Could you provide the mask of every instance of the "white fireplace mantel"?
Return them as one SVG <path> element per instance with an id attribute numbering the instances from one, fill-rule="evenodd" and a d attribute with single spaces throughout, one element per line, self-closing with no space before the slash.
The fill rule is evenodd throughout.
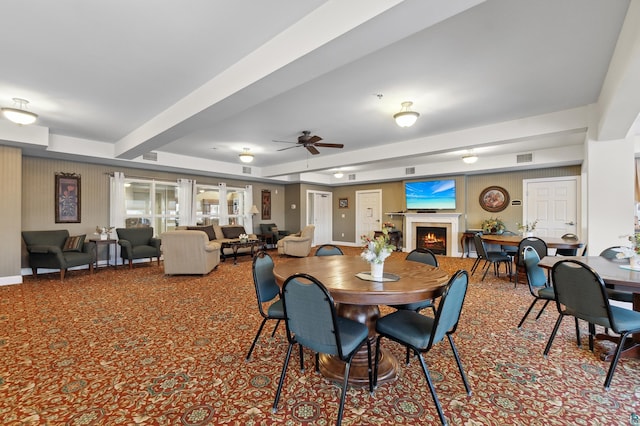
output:
<path id="1" fill-rule="evenodd" d="M 461 213 L 404 213 L 405 222 L 404 243 L 404 250 L 408 252 L 414 249 L 416 245 L 415 238 L 415 230 L 416 226 L 432 226 L 432 224 L 441 224 L 450 225 L 450 234 L 447 234 L 447 256 L 457 257 L 460 254 L 458 250 L 459 220 Z"/>

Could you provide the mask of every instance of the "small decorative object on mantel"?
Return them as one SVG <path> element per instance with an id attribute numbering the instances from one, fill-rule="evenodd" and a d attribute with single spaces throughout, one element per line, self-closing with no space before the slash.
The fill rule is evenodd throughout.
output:
<path id="1" fill-rule="evenodd" d="M 496 217 L 497 218 L 490 218 L 483 221 L 481 227 L 484 234 L 497 234 L 499 235 L 503 233 L 506 228 L 502 220 Z"/>
<path id="2" fill-rule="evenodd" d="M 371 264 L 371 276 L 375 279 L 382 279 L 384 274 L 383 275 L 384 262 L 386 258 L 390 256 L 395 249 L 395 246 L 389 244 L 388 228 L 382 228 L 382 234 L 375 238 L 371 238 L 365 235 L 361 236 L 362 241 L 365 245 L 363 252 L 361 253 L 361 257 Z"/>
<path id="3" fill-rule="evenodd" d="M 538 222 L 538 218 L 536 220 L 530 223 L 523 224 L 517 223 L 518 229 L 522 234 L 525 237 L 530 237 L 534 236 L 534 232 L 536 228 Z"/>
<path id="4" fill-rule="evenodd" d="M 109 239 L 109 234 L 116 228 L 112 226 L 107 227 L 101 226 L 96 226 L 96 230 L 95 234 L 99 236 L 101 240 L 105 240 Z"/>

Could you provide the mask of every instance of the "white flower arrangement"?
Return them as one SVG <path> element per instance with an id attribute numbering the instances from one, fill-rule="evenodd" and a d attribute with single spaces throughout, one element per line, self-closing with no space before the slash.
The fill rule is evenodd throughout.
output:
<path id="1" fill-rule="evenodd" d="M 361 257 L 368 262 L 379 264 L 383 263 L 386 258 L 389 257 L 396 247 L 393 245 L 389 244 L 388 228 L 382 228 L 382 235 L 374 238 L 373 239 L 365 235 L 361 236 L 362 241 L 365 245 Z"/>
<path id="2" fill-rule="evenodd" d="M 616 253 L 616 258 L 621 259 L 626 258 L 630 258 L 640 254 L 640 233 L 637 232 L 632 235 L 624 235 L 619 238 L 625 238 L 631 243 L 631 247 L 619 247 L 617 255 Z"/>
<path id="3" fill-rule="evenodd" d="M 243 233 L 242 235 L 241 233 L 238 237 L 242 242 L 243 240 L 243 242 L 248 240 L 249 239 L 248 235 Z"/>
<path id="4" fill-rule="evenodd" d="M 523 233 L 531 232 L 535 230 L 538 222 L 538 218 L 536 220 L 530 223 L 523 224 L 517 223 L 518 230 Z"/>

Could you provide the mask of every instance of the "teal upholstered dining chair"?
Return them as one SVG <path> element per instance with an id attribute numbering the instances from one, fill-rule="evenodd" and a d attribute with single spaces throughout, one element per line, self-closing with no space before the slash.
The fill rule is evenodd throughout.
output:
<path id="1" fill-rule="evenodd" d="M 559 315 L 544 351 L 545 358 L 550 350 L 554 339 L 564 317 L 570 316 L 611 329 L 621 336 L 617 340 L 617 346 L 604 383 L 604 388 L 608 391 L 626 339 L 633 333 L 640 332 L 640 312 L 610 305 L 604 282 L 598 273 L 584 263 L 574 260 L 562 260 L 554 265 L 552 272 L 552 277 L 556 294 L 556 303 Z M 592 333 L 590 333 L 590 344 L 592 340 Z"/>
<path id="2" fill-rule="evenodd" d="M 555 293 L 553 287 L 548 283 L 547 276 L 543 270 L 538 265 L 540 258 L 536 250 L 531 246 L 525 246 L 523 253 L 524 265 L 530 292 L 534 299 L 518 324 L 518 328 L 521 328 L 524 322 L 538 301 L 543 300 L 544 304 L 536 316 L 537 321 L 549 303 L 555 299 Z"/>
<path id="3" fill-rule="evenodd" d="M 519 271 L 525 267 L 523 254 L 526 247 L 533 247 L 537 253 L 539 258 L 540 259 L 546 256 L 548 252 L 548 248 L 546 242 L 542 239 L 538 237 L 525 237 L 520 241 L 518 245 L 518 249 L 514 258 L 515 271 L 514 276 L 514 287 L 517 287 Z"/>
<path id="4" fill-rule="evenodd" d="M 323 256 L 342 255 L 344 254 L 340 247 L 336 246 L 332 244 L 323 244 L 316 249 L 315 256 Z"/>
<path id="5" fill-rule="evenodd" d="M 252 265 L 252 271 L 255 290 L 259 312 L 263 319 L 247 354 L 246 360 L 250 359 L 252 353 L 265 325 L 268 320 L 277 320 L 276 324 L 270 337 L 274 337 L 281 320 L 285 319 L 282 301 L 280 298 L 280 289 L 276 282 L 275 276 L 273 272 L 274 266 L 273 258 L 261 249 L 254 257 Z M 270 303 L 270 305 L 265 310 L 265 304 Z"/>
<path id="6" fill-rule="evenodd" d="M 378 334 L 375 353 L 379 355 L 382 338 L 388 338 L 414 351 L 418 356 L 441 422 L 447 424 L 426 364 L 422 354 L 430 351 L 433 346 L 447 337 L 464 384 L 467 394 L 471 395 L 471 390 L 462 366 L 457 349 L 452 338 L 457 328 L 467 290 L 469 278 L 468 273 L 463 270 L 459 270 L 450 279 L 443 294 L 434 318 L 422 315 L 414 311 L 404 310 L 399 310 L 379 319 L 376 324 L 376 330 Z M 377 355 L 374 370 L 374 385 L 377 385 L 377 377 L 379 360 Z"/>
<path id="7" fill-rule="evenodd" d="M 430 249 L 418 248 L 413 250 L 406 256 L 405 260 L 417 262 L 433 266 L 438 268 L 439 264 L 436 256 Z M 409 310 L 419 312 L 423 309 L 430 308 L 435 315 L 435 307 L 433 299 L 427 299 L 427 300 L 405 304 L 388 305 L 391 307 L 400 310 Z M 405 362 L 408 366 L 410 359 L 410 349 L 408 347 L 406 353 L 406 358 Z"/>
<path id="8" fill-rule="evenodd" d="M 508 275 L 511 275 L 511 265 L 512 259 L 508 254 L 502 251 L 487 251 L 486 247 L 482 238 L 482 233 L 477 233 L 474 237 L 474 241 L 476 248 L 477 257 L 471 269 L 471 275 L 473 275 L 482 261 L 484 261 L 482 268 L 484 272 L 481 280 L 483 281 L 491 265 L 493 265 L 495 274 L 499 276 L 499 268 L 500 264 L 504 264 Z"/>
<path id="9" fill-rule="evenodd" d="M 340 425 L 342 420 L 351 362 L 354 356 L 363 345 L 367 345 L 369 376 L 369 391 L 373 393 L 371 350 L 371 345 L 368 336 L 368 327 L 360 322 L 338 316 L 333 299 L 324 285 L 314 277 L 307 274 L 295 274 L 287 279 L 283 285 L 282 296 L 286 320 L 287 338 L 289 343 L 280 378 L 272 410 L 276 412 L 293 346 L 298 344 L 315 352 L 337 356 L 341 360 L 345 362 L 344 376 L 336 425 Z"/>

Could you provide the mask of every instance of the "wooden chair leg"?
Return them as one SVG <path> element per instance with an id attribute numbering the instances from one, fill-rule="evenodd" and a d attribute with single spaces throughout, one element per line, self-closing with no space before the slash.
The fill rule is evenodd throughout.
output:
<path id="1" fill-rule="evenodd" d="M 31 268 L 32 270 L 32 274 L 36 280 L 37 278 L 37 268 L 33 267 Z"/>
<path id="2" fill-rule="evenodd" d="M 133 261 L 132 263 L 132 259 L 129 259 L 129 269 L 132 269 L 133 266 L 132 265 Z"/>
<path id="3" fill-rule="evenodd" d="M 60 279 L 62 282 L 65 276 L 66 269 L 60 269 Z"/>

